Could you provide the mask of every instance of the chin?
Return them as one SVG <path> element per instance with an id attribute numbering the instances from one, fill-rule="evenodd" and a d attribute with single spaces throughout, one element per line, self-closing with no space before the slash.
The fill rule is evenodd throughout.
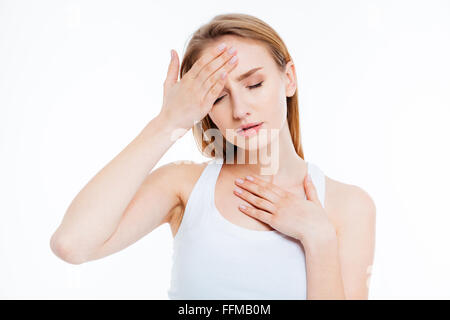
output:
<path id="1" fill-rule="evenodd" d="M 235 145 L 240 148 L 249 151 L 254 151 L 260 149 L 266 148 L 267 146 L 272 144 L 273 140 L 278 137 L 278 134 L 273 135 L 270 129 L 265 128 L 260 130 L 257 134 L 253 135 L 254 136 L 244 138 L 240 137 L 235 140 Z"/>

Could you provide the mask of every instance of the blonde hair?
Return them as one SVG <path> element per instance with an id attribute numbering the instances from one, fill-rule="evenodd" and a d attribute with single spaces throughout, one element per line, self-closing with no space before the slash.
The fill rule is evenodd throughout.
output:
<path id="1" fill-rule="evenodd" d="M 180 69 L 180 79 L 188 72 L 200 55 L 205 46 L 210 45 L 216 38 L 226 35 L 231 35 L 256 40 L 267 46 L 272 57 L 281 71 L 285 70 L 286 63 L 291 60 L 289 53 L 284 43 L 277 33 L 265 22 L 253 16 L 246 14 L 235 13 L 216 15 L 210 22 L 201 26 L 198 30 L 193 33 L 192 37 L 187 46 Z M 293 144 L 298 155 L 304 160 L 299 123 L 298 98 L 296 90 L 293 96 L 287 98 L 287 120 Z M 210 154 L 205 153 L 205 149 L 208 144 L 203 137 L 206 136 L 209 141 L 212 138 L 207 136 L 207 129 L 218 129 L 209 116 L 208 114 L 204 118 L 192 127 L 195 141 L 202 154 L 210 158 Z M 230 144 L 222 135 L 222 156 L 226 158 L 226 150 L 233 147 L 235 156 L 237 146 Z M 216 158 L 215 149 L 210 151 L 212 156 Z"/>

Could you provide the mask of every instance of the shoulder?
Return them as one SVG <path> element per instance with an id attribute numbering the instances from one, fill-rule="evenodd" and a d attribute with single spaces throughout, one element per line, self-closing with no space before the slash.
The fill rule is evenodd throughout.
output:
<path id="1" fill-rule="evenodd" d="M 341 182 L 325 176 L 326 182 L 326 194 L 325 207 L 330 218 L 338 231 L 350 226 L 357 226 L 363 224 L 375 224 L 376 207 L 374 201 L 367 191 L 358 186 Z"/>
<path id="2" fill-rule="evenodd" d="M 189 195 L 196 182 L 202 173 L 208 163 L 209 162 L 200 162 L 200 163 L 189 160 L 178 160 L 165 164 L 159 168 L 166 173 L 164 174 L 169 178 L 167 182 L 173 186 L 176 190 L 177 195 L 179 196 L 182 202 L 183 206 L 186 202 Z"/>
<path id="3" fill-rule="evenodd" d="M 177 160 L 165 164 L 157 168 L 159 169 L 156 170 L 161 170 L 168 174 L 172 174 L 177 175 L 181 174 L 184 178 L 184 176 L 189 176 L 189 174 L 199 170 L 202 171 L 202 169 L 209 163 L 207 162 L 200 162 L 200 163 L 190 160 Z"/>
<path id="4" fill-rule="evenodd" d="M 165 171 L 167 180 L 179 198 L 179 205 L 173 210 L 169 216 L 169 224 L 172 230 L 173 235 L 175 235 L 181 222 L 188 199 L 191 192 L 206 166 L 209 162 L 198 163 L 187 160 L 179 160 L 177 161 L 171 162 L 162 166 L 161 169 Z"/>

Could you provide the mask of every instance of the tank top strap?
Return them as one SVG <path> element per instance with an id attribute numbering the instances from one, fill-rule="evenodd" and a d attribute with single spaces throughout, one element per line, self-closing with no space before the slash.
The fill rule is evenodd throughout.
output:
<path id="1" fill-rule="evenodd" d="M 311 178 L 315 187 L 320 201 L 323 207 L 325 207 L 325 184 L 326 186 L 325 180 L 325 176 L 322 170 L 316 165 L 315 164 L 308 161 L 307 163 L 308 165 L 308 172 L 311 176 Z"/>
<path id="2" fill-rule="evenodd" d="M 218 160 L 213 159 L 208 161 L 201 174 L 194 185 L 188 198 L 181 223 L 175 236 L 174 240 L 178 239 L 185 231 L 195 226 L 200 226 L 203 221 L 206 217 L 202 216 L 211 211 L 209 200 L 212 197 L 213 187 L 218 174 L 220 171 L 220 165 Z"/>

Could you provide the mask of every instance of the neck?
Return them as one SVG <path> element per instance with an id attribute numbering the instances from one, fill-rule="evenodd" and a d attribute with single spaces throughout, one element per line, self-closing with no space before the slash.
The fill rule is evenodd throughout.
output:
<path id="1" fill-rule="evenodd" d="M 229 166 L 236 176 L 244 176 L 250 174 L 255 174 L 260 176 L 264 180 L 277 184 L 286 184 L 293 185 L 298 183 L 306 175 L 306 162 L 297 154 L 291 138 L 287 122 L 280 130 L 278 136 L 272 139 L 265 147 L 253 150 L 248 150 L 237 148 L 237 153 L 234 158 L 235 162 L 230 165 L 228 161 L 224 162 L 224 166 Z M 267 135 L 270 136 L 270 131 Z"/>

